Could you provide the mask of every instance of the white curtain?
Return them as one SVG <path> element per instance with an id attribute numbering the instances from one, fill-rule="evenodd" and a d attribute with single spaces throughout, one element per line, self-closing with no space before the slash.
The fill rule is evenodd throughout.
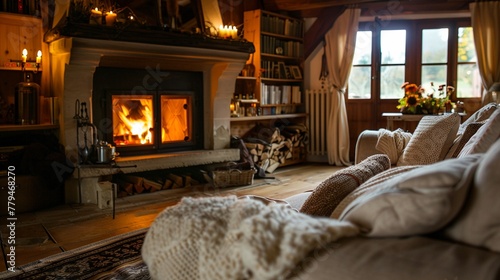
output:
<path id="1" fill-rule="evenodd" d="M 492 101 L 491 93 L 486 94 L 490 87 L 496 82 L 500 82 L 500 1 L 488 1 L 484 2 L 476 2 L 470 4 L 471 18 L 472 23 L 475 47 L 477 55 L 477 62 L 484 89 L 482 103 L 484 105 Z"/>
<path id="2" fill-rule="evenodd" d="M 360 9 L 347 9 L 335 22 L 332 28 L 326 33 L 325 38 L 326 45 L 325 51 L 329 73 L 327 77 L 328 85 L 332 94 L 332 99 L 330 114 L 327 120 L 327 147 L 329 164 L 338 166 L 351 164 L 349 157 L 349 131 L 345 100 L 345 92 L 352 64 L 356 40 L 356 34 L 358 30 L 358 24 L 360 13 Z"/>

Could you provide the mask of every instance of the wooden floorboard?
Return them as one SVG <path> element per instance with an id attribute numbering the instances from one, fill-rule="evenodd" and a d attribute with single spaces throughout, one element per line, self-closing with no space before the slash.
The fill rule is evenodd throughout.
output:
<path id="1" fill-rule="evenodd" d="M 275 179 L 255 179 L 252 186 L 218 189 L 208 185 L 199 185 L 188 189 L 168 190 L 117 199 L 115 220 L 110 209 L 99 209 L 97 205 L 91 204 L 62 205 L 32 213 L 18 214 L 16 226 L 16 267 L 65 251 L 78 248 L 82 246 L 121 234 L 148 227 L 162 210 L 177 203 L 183 196 L 198 196 L 243 195 L 258 195 L 278 199 L 282 199 L 301 192 L 312 190 L 322 181 L 341 168 L 323 164 L 300 164 L 277 169 L 274 173 L 267 175 L 275 177 Z M 5 248 L 9 232 L 5 224 L 7 217 L 1 217 L 1 231 Z M 0 266 L 0 270 L 6 270 L 2 255 Z"/>

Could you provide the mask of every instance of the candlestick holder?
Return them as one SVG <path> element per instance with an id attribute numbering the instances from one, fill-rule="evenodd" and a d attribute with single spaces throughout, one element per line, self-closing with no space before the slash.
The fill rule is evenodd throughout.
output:
<path id="1" fill-rule="evenodd" d="M 21 71 L 25 72 L 26 70 L 26 66 L 28 63 L 32 65 L 34 65 L 34 69 L 33 72 L 36 73 L 38 72 L 40 67 L 41 67 L 41 63 L 36 61 L 37 60 L 25 60 L 27 61 L 21 60 L 16 60 L 10 59 L 10 62 L 14 62 L 21 67 Z"/>

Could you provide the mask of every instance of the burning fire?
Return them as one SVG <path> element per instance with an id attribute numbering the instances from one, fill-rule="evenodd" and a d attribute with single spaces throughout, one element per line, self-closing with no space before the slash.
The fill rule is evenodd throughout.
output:
<path id="1" fill-rule="evenodd" d="M 114 111 L 113 116 L 113 122 L 114 142 L 118 145 L 137 145 L 152 144 L 153 115 L 152 106 L 152 98 L 134 98 L 130 96 L 119 96 L 117 97 L 113 97 L 113 107 Z"/>
<path id="2" fill-rule="evenodd" d="M 189 138 L 190 134 L 190 128 L 188 114 L 188 110 L 190 110 L 189 102 L 187 97 L 167 97 L 163 96 L 161 99 L 162 121 L 162 143 L 171 142 L 184 141 Z"/>

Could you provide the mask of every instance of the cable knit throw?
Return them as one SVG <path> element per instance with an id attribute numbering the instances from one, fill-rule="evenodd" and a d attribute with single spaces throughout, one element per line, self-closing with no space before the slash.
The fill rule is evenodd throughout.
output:
<path id="1" fill-rule="evenodd" d="M 396 164 L 404 149 L 409 142 L 412 134 L 408 132 L 404 132 L 400 127 L 394 131 L 392 131 L 385 129 L 380 129 L 378 133 L 378 139 L 375 148 L 379 151 L 385 154 L 389 157 L 391 164 Z"/>
<path id="2" fill-rule="evenodd" d="M 167 279 L 171 280 L 182 279 L 285 279 L 312 250 L 323 248 L 329 243 L 343 237 L 358 235 L 358 229 L 349 223 L 327 218 L 316 218 L 296 212 L 287 205 L 276 203 L 265 204 L 258 200 L 247 198 L 239 199 L 234 196 L 227 197 L 183 198 L 179 204 L 166 209 L 155 219 L 146 236 L 142 251 L 142 256 L 153 279 Z"/>

